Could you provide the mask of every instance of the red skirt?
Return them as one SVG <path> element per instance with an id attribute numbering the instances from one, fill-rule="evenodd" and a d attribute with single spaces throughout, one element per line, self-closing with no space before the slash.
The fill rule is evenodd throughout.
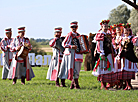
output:
<path id="1" fill-rule="evenodd" d="M 99 81 L 110 83 L 118 82 L 117 81 L 117 74 L 112 72 L 113 73 L 103 74 L 99 75 L 97 79 Z"/>
<path id="2" fill-rule="evenodd" d="M 120 72 L 117 72 L 117 76 L 118 80 L 122 80 L 135 79 L 135 72 L 133 71 L 124 71 L 124 70 Z"/>

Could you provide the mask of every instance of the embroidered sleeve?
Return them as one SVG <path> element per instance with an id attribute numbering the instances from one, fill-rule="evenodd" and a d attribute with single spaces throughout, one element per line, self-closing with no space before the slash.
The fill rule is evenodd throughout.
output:
<path id="1" fill-rule="evenodd" d="M 136 37 L 133 37 L 132 40 L 134 46 L 138 46 L 136 44 L 138 40 L 138 39 L 137 35 Z"/>
<path id="2" fill-rule="evenodd" d="M 57 38 L 52 39 L 49 43 L 49 46 L 54 47 L 56 46 L 56 42 Z"/>
<path id="3" fill-rule="evenodd" d="M 97 41 L 97 50 L 99 54 L 100 52 L 100 56 L 105 55 L 103 48 L 103 41 Z"/>
<path id="4" fill-rule="evenodd" d="M 7 41 L 3 40 L 1 42 L 1 50 L 5 52 L 7 51 L 7 45 L 4 43 Z"/>
<path id="5" fill-rule="evenodd" d="M 104 41 L 104 34 L 102 33 L 97 33 L 96 36 L 96 41 Z"/>
<path id="6" fill-rule="evenodd" d="M 71 42 L 72 38 L 70 35 L 71 34 L 68 34 L 62 43 L 62 46 L 65 48 L 72 48 Z"/>
<path id="7" fill-rule="evenodd" d="M 10 48 L 11 52 L 16 52 L 17 51 L 16 42 L 16 38 L 14 38 L 11 43 L 10 46 L 12 47 Z"/>

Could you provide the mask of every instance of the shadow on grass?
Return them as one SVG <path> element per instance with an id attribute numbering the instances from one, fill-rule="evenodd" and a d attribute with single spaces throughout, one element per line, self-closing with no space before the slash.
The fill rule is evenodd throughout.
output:
<path id="1" fill-rule="evenodd" d="M 94 86 L 90 87 L 82 86 L 81 89 L 86 90 L 87 88 L 87 90 L 100 89 L 99 86 Z"/>

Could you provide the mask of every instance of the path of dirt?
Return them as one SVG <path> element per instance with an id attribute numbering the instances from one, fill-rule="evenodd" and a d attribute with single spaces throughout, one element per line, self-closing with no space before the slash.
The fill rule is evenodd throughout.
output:
<path id="1" fill-rule="evenodd" d="M 52 48 L 48 47 L 44 48 L 39 48 L 45 51 L 46 52 L 52 52 Z"/>

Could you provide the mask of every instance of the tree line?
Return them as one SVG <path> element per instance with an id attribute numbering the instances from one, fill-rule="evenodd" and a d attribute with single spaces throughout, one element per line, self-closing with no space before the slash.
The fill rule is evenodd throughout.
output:
<path id="1" fill-rule="evenodd" d="M 35 42 L 40 44 L 41 45 L 49 45 L 49 41 L 54 38 L 48 39 L 41 38 L 33 39 L 35 38 L 30 38 L 31 41 L 35 41 Z"/>

